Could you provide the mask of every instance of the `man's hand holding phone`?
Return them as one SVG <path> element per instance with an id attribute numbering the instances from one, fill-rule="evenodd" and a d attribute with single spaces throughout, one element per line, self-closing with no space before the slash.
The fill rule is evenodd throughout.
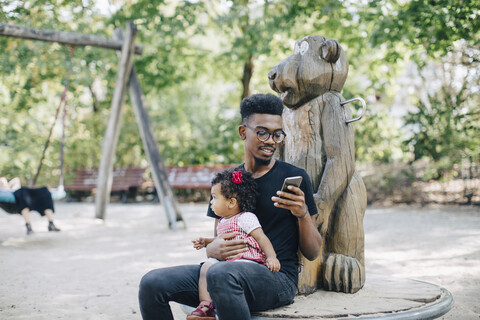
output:
<path id="1" fill-rule="evenodd" d="M 306 215 L 307 209 L 305 202 L 304 192 L 299 188 L 302 181 L 302 176 L 297 176 L 295 177 L 288 177 L 286 178 L 280 191 L 277 191 L 277 196 L 272 197 L 272 201 L 274 201 L 274 205 L 277 207 L 286 209 L 291 211 L 292 214 L 298 218 L 302 218 Z"/>

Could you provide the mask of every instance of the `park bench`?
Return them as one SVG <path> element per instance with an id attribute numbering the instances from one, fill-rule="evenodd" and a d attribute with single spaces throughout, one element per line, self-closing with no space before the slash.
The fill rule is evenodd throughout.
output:
<path id="1" fill-rule="evenodd" d="M 190 166 L 178 167 L 167 167 L 167 172 L 170 185 L 172 186 L 179 201 L 183 202 L 198 201 L 208 201 L 210 197 L 211 181 L 215 173 L 225 170 L 225 169 L 233 167 L 233 165 L 216 165 L 212 166 L 196 165 L 188 165 Z"/>
<path id="2" fill-rule="evenodd" d="M 211 186 L 211 180 L 214 174 L 225 169 L 233 167 L 233 165 L 217 165 L 211 166 L 195 165 L 183 166 L 185 167 L 172 166 L 166 168 L 170 185 L 173 189 L 196 190 L 202 190 L 209 194 Z M 155 189 L 154 183 L 149 179 L 145 179 L 145 168 L 116 168 L 113 173 L 112 192 L 120 192 L 123 204 L 132 196 L 134 197 L 139 189 Z M 66 185 L 65 188 L 69 195 L 69 200 L 73 197 L 85 194 L 90 194 L 95 191 L 97 184 L 98 172 L 97 168 L 77 170 L 74 181 L 70 184 Z"/>
<path id="3" fill-rule="evenodd" d="M 169 181 L 172 188 L 177 189 L 206 189 L 210 190 L 211 186 L 211 180 L 215 173 L 222 171 L 226 169 L 234 167 L 234 165 L 216 165 L 212 166 L 194 165 L 179 167 L 174 166 L 170 167 L 167 167 L 167 172 Z"/>
<path id="4" fill-rule="evenodd" d="M 144 178 L 145 168 L 133 168 L 116 168 L 113 172 L 113 177 L 111 193 L 121 193 L 121 200 L 123 203 L 127 202 L 128 197 L 135 197 L 137 190 L 141 187 L 144 182 Z M 73 196 L 86 193 L 90 194 L 96 189 L 98 176 L 98 169 L 96 168 L 89 169 L 77 170 L 74 181 L 70 184 L 64 186 L 69 195 L 69 200 Z"/>
<path id="5" fill-rule="evenodd" d="M 179 201 L 208 201 L 210 195 L 211 181 L 215 173 L 222 171 L 229 168 L 235 167 L 235 165 L 215 165 L 211 166 L 199 165 L 190 165 L 186 166 L 174 166 L 166 167 L 167 174 L 170 186 L 174 189 Z M 148 180 L 142 185 L 147 194 L 153 194 L 155 197 L 155 201 L 158 201 L 158 197 L 156 193 L 156 189 L 152 180 Z"/>

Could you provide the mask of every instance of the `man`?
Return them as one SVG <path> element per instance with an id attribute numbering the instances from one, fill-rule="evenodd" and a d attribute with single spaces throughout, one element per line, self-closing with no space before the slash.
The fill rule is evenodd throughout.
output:
<path id="1" fill-rule="evenodd" d="M 314 260 L 320 252 L 322 240 L 312 217 L 317 211 L 314 201 L 312 187 L 308 176 L 304 170 L 274 159 L 273 155 L 278 145 L 285 137 L 282 127 L 282 118 L 283 104 L 279 98 L 270 94 L 256 94 L 241 101 L 242 124 L 238 128 L 240 137 L 244 142 L 245 151 L 243 168 L 251 173 L 256 180 L 259 194 L 257 201 L 255 212 L 265 233 L 272 243 L 281 265 L 280 272 L 272 272 L 263 265 L 255 263 L 226 262 L 224 261 L 242 253 L 245 249 L 246 243 L 240 240 L 229 240 L 234 234 L 220 236 L 207 246 L 207 256 L 221 260 L 210 268 L 207 274 L 208 290 L 213 300 L 217 316 L 222 320 L 249 320 L 251 311 L 262 311 L 290 304 L 295 297 L 298 279 L 298 247 L 306 258 Z M 139 293 L 140 308 L 144 319 L 173 319 L 168 302 L 172 301 L 193 306 L 198 306 L 198 281 L 200 265 L 188 265 L 152 270 L 142 278 Z M 293 193 L 279 191 L 285 178 L 300 175 L 304 178 L 300 188 L 290 186 L 289 190 Z M 219 218 L 209 209 L 207 215 L 215 218 L 215 228 Z"/>

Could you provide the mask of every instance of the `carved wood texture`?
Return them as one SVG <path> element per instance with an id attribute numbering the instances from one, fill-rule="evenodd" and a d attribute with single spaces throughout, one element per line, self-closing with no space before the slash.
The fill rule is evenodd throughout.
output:
<path id="1" fill-rule="evenodd" d="M 283 123 L 287 136 L 283 150 L 282 159 L 306 170 L 310 177 L 314 188 L 315 199 L 319 213 L 316 218 L 317 224 L 324 241 L 321 256 L 314 261 L 309 261 L 300 254 L 299 293 L 305 294 L 314 292 L 317 288 L 322 287 L 327 290 L 352 293 L 362 288 L 365 280 L 363 219 L 366 207 L 366 191 L 363 181 L 355 170 L 354 126 L 345 122 L 352 117 L 349 107 L 340 104 L 344 99 L 340 93 L 348 73 L 348 62 L 343 50 L 337 41 L 317 36 L 309 36 L 296 42 L 294 54 L 277 64 L 269 73 L 270 86 L 280 94 L 286 107 L 283 114 Z"/>

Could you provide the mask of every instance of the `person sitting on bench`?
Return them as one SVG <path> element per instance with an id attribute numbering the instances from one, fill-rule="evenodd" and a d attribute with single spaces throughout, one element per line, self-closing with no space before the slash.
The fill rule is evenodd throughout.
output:
<path id="1" fill-rule="evenodd" d="M 318 213 L 309 176 L 304 170 L 274 158 L 274 152 L 285 137 L 282 127 L 282 118 L 283 104 L 281 99 L 272 95 L 255 94 L 242 100 L 240 107 L 242 122 L 238 129 L 239 136 L 244 142 L 244 163 L 238 167 L 252 174 L 257 184 L 258 194 L 254 213 L 257 217 L 264 232 L 271 242 L 281 265 L 279 272 L 272 272 L 262 264 L 254 263 L 240 263 L 229 260 L 246 251 L 246 240 L 226 240 L 234 237 L 235 233 L 219 235 L 206 247 L 207 257 L 220 260 L 210 267 L 206 275 L 208 291 L 212 299 L 216 315 L 221 320 L 251 320 L 251 312 L 262 311 L 279 307 L 292 303 L 297 292 L 298 274 L 298 248 L 308 260 L 315 260 L 321 251 L 322 239 L 312 216 Z M 199 305 L 198 283 L 201 266 L 197 264 L 167 267 L 153 270 L 143 276 L 139 288 L 139 303 L 143 320 L 157 319 L 174 320 L 169 301 L 195 307 Z M 301 175 L 304 179 L 300 187 L 288 186 L 291 193 L 280 191 L 285 178 Z M 215 227 L 220 220 L 209 205 L 208 216 L 215 218 Z"/>

